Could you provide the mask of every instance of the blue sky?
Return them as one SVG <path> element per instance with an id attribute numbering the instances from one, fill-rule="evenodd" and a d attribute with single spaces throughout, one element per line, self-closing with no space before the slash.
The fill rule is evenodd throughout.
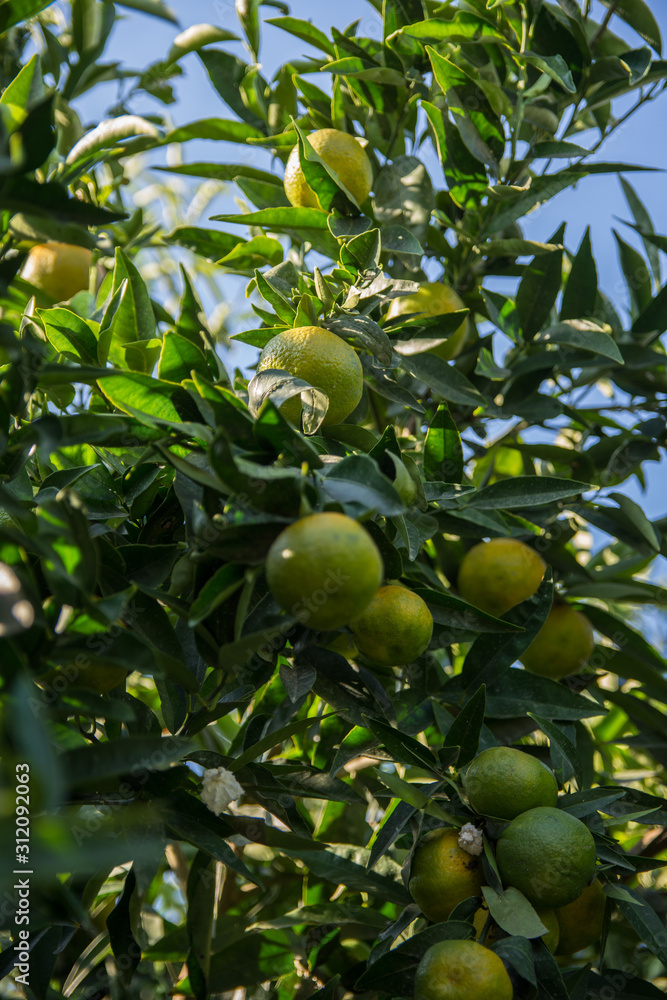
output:
<path id="1" fill-rule="evenodd" d="M 567 221 L 566 244 L 575 250 L 586 227 L 590 224 L 601 287 L 621 310 L 628 300 L 611 231 L 615 226 L 627 241 L 639 245 L 631 231 L 617 221 L 631 218 L 616 175 L 584 178 L 576 188 L 567 190 L 521 222 L 527 237 L 543 241 L 553 234 L 563 220 Z M 597 158 L 663 168 L 667 160 L 667 92 L 642 110 L 612 136 Z M 193 53 L 180 62 L 185 74 L 174 81 L 178 102 L 166 108 L 149 97 L 136 99 L 131 109 L 139 114 L 167 114 L 177 126 L 204 117 L 233 117 L 213 89 L 198 57 Z M 124 19 L 116 25 L 104 58 L 120 61 L 130 68 L 141 68 L 164 57 L 179 29 L 172 25 L 117 6 Z M 310 20 L 326 31 L 332 24 L 341 30 L 360 18 L 359 33 L 378 37 L 381 19 L 367 0 L 337 0 L 332 4 L 314 0 L 290 0 L 291 15 Z M 177 0 L 170 5 L 183 28 L 196 23 L 209 22 L 234 31 L 239 29 L 234 0 Z M 285 60 L 315 53 L 306 44 L 271 25 L 263 25 L 260 58 L 263 75 L 268 79 Z M 667 178 L 660 172 L 627 175 L 652 214 L 657 232 L 667 233 Z M 634 481 L 627 484 L 627 491 L 654 517 L 665 512 L 664 495 L 667 477 L 662 467 L 648 466 L 650 489 L 643 496 Z M 184 160 L 222 162 L 239 158 L 241 147 L 202 141 L 189 143 L 184 148 Z M 84 124 L 94 124 L 117 99 L 116 86 L 111 84 L 98 87 L 92 94 L 77 103 Z M 244 280 L 226 276 L 221 284 L 237 315 L 248 311 L 243 295 Z M 667 44 L 667 0 L 647 0 L 662 30 Z M 610 28 L 627 39 L 629 48 L 645 44 L 614 16 Z M 235 212 L 233 186 L 215 201 L 215 212 Z M 243 366 L 253 362 L 256 352 L 240 346 L 233 353 L 230 364 Z M 444 184 L 436 156 L 425 160 L 437 187 Z M 272 160 L 266 151 L 252 150 L 252 162 L 269 168 Z M 225 43 L 224 48 L 248 58 L 242 43 Z M 260 8 L 262 19 L 278 16 L 281 12 L 270 6 Z M 164 150 L 150 157 L 151 162 L 165 163 Z M 598 0 L 593 0 L 594 13 L 604 10 Z M 208 225 L 205 216 L 199 224 Z"/>

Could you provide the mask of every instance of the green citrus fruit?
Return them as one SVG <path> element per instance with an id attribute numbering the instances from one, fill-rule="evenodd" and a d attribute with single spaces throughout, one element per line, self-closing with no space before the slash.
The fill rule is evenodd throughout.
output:
<path id="1" fill-rule="evenodd" d="M 267 555 L 266 574 L 269 587 L 277 602 L 305 624 L 317 629 L 337 628 L 346 624 L 370 602 L 382 581 L 383 565 L 379 550 L 366 530 L 352 518 L 334 511 L 309 515 L 288 526 L 273 543 Z"/>
<path id="2" fill-rule="evenodd" d="M 431 946 L 426 952 L 418 965 L 415 977 L 415 1000 L 512 1000 L 513 990 L 511 982 L 502 960 L 494 952 L 474 941 L 456 940 L 443 940 Z"/>
<path id="3" fill-rule="evenodd" d="M 359 650 L 375 663 L 385 666 L 394 666 L 407 664 L 423 653 L 428 646 L 433 632 L 433 618 L 425 602 L 420 597 L 404 587 L 390 585 L 379 588 L 363 612 L 349 623 Z"/>
<path id="4" fill-rule="evenodd" d="M 543 676 L 558 679 L 579 671 L 594 650 L 594 634 L 592 625 L 587 617 L 564 602 L 553 606 L 539 633 L 520 657 L 521 662 L 530 672 Z"/>
<path id="5" fill-rule="evenodd" d="M 89 273 L 91 261 L 91 251 L 84 247 L 56 242 L 51 242 L 31 247 L 21 273 L 24 279 L 56 301 L 66 301 L 80 291 L 89 289 Z"/>
<path id="6" fill-rule="evenodd" d="M 349 660 L 354 660 L 358 655 L 359 651 L 357 647 L 353 636 L 346 632 L 338 635 L 331 641 L 326 644 L 326 649 L 340 654 Z"/>
<path id="7" fill-rule="evenodd" d="M 577 898 L 594 877 L 596 852 L 593 836 L 581 821 L 565 811 L 550 807 L 538 807 L 522 813 L 511 822 L 497 842 L 497 863 L 504 884 L 519 889 L 535 907 L 563 907 Z"/>
<path id="8" fill-rule="evenodd" d="M 445 921 L 455 907 L 466 899 L 480 895 L 483 875 L 480 858 L 465 851 L 458 844 L 459 830 L 454 828 L 442 828 L 426 835 L 417 846 L 413 858 L 409 883 L 409 892 L 426 917 L 433 922 Z"/>
<path id="9" fill-rule="evenodd" d="M 479 814 L 497 819 L 512 820 L 521 813 L 540 806 L 555 806 L 558 798 L 557 782 L 553 772 L 541 761 L 525 752 L 509 747 L 495 747 L 483 751 L 469 765 L 463 777 L 463 785 L 471 806 Z"/>
<path id="10" fill-rule="evenodd" d="M 350 134 L 334 129 L 322 129 L 308 134 L 308 140 L 310 144 L 327 166 L 331 167 L 344 186 L 361 206 L 366 199 L 372 187 L 373 175 L 371 163 L 366 153 L 356 138 Z M 299 143 L 291 151 L 286 167 L 284 182 L 285 191 L 290 204 L 296 207 L 320 208 L 316 194 L 308 184 L 302 170 L 299 157 Z"/>
<path id="11" fill-rule="evenodd" d="M 555 909 L 550 908 L 546 909 L 537 909 L 537 914 L 544 925 L 547 929 L 547 933 L 542 935 L 542 939 L 551 953 L 555 954 L 558 946 L 560 933 L 559 924 Z"/>
<path id="12" fill-rule="evenodd" d="M 543 578 L 546 566 L 541 557 L 532 549 L 520 540 L 509 538 L 494 538 L 489 541 L 477 544 L 467 552 L 462 561 L 458 576 L 458 591 L 464 599 L 485 612 L 497 616 L 503 615 L 512 608 L 532 596 L 537 590 Z"/>
<path id="13" fill-rule="evenodd" d="M 577 898 L 567 905 L 557 909 L 555 913 L 559 925 L 560 937 L 556 954 L 561 955 L 568 955 L 584 949 L 598 940 L 602 933 L 607 898 L 599 881 L 595 880 L 591 885 L 587 886 Z"/>
<path id="14" fill-rule="evenodd" d="M 320 389 L 328 396 L 329 404 L 323 425 L 341 423 L 355 408 L 361 399 L 363 388 L 363 376 L 361 364 L 355 351 L 348 343 L 329 331 L 319 327 L 301 327 L 282 332 L 271 339 L 262 350 L 257 368 L 259 372 L 270 369 L 282 369 Z M 301 399 L 296 395 L 283 404 L 281 411 L 287 419 L 296 424 L 300 423 Z"/>
<path id="15" fill-rule="evenodd" d="M 441 282 L 424 282 L 417 292 L 393 299 L 386 315 L 387 320 L 411 314 L 427 318 L 458 311 L 465 308 L 465 304 L 451 287 Z M 440 344 L 432 343 L 438 338 L 405 341 L 403 346 L 400 341 L 394 345 L 399 353 L 409 355 L 429 350 L 445 360 L 453 359 L 461 352 L 465 340 L 468 320 L 464 319 L 460 325 Z"/>

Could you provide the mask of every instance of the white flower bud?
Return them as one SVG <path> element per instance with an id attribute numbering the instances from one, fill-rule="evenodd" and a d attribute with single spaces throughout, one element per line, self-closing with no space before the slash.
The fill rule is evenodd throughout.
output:
<path id="1" fill-rule="evenodd" d="M 483 837 L 480 830 L 470 823 L 466 823 L 461 827 L 458 840 L 458 846 L 468 853 L 477 856 L 481 855 L 483 851 Z"/>
<path id="2" fill-rule="evenodd" d="M 218 817 L 228 806 L 232 802 L 238 799 L 243 793 L 243 789 L 232 773 L 223 767 L 205 770 L 201 792 L 202 802 Z"/>

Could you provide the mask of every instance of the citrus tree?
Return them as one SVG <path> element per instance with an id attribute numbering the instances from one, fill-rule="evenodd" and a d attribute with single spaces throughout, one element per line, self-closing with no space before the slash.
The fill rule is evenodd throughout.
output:
<path id="1" fill-rule="evenodd" d="M 667 946 L 663 882 L 667 683 L 659 633 L 646 611 L 667 601 L 651 568 L 665 548 L 664 521 L 651 522 L 625 490 L 665 448 L 667 299 L 659 272 L 667 237 L 658 234 L 627 176 L 642 165 L 593 158 L 628 115 L 662 93 L 667 75 L 656 18 L 643 0 L 608 2 L 596 21 L 589 1 L 370 0 L 383 19 L 381 38 L 294 19 L 285 3 L 237 0 L 238 30 L 202 24 L 177 32 L 168 55 L 137 72 L 110 60 L 104 49 L 118 11 L 107 0 L 78 0 L 54 9 L 41 0 L 5 0 L 0 6 L 0 660 L 2 671 L 2 973 L 29 997 L 398 998 L 647 998 L 663 996 Z M 564 227 L 525 240 L 520 219 L 567 189 L 618 173 L 633 221 L 616 238 L 629 301 L 613 303 L 602 292 L 589 232 L 572 247 Z M 235 184 L 240 211 L 171 230 L 133 205 L 143 155 L 204 137 L 240 154 L 198 163 L 169 160 L 172 173 Z M 233 339 L 258 350 L 256 371 L 227 368 L 197 294 L 222 274 L 246 284 L 254 320 L 236 325 Z M 199 58 L 221 100 L 220 116 L 170 128 L 166 117 L 184 57 Z M 308 49 L 267 80 L 259 64 L 261 19 L 267 17 Z M 117 105 L 95 127 L 83 130 L 76 100 L 109 79 L 121 82 Z M 184 259 L 176 309 L 141 262 L 171 261 Z M 119 6 L 174 21 L 161 0 L 125 0 Z M 148 93 L 159 103 L 149 118 L 133 114 L 134 99 Z M 245 59 L 228 49 L 242 36 Z"/>

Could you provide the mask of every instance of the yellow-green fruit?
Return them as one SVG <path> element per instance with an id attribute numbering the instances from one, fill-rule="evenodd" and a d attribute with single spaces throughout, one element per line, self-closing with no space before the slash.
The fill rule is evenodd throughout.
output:
<path id="1" fill-rule="evenodd" d="M 554 605 L 537 636 L 520 657 L 521 662 L 530 671 L 541 676 L 559 679 L 580 670 L 594 650 L 594 630 L 588 618 L 567 603 Z"/>
<path id="2" fill-rule="evenodd" d="M 335 511 L 309 515 L 288 526 L 272 544 L 266 558 L 266 575 L 269 588 L 279 605 L 313 629 L 337 628 L 348 623 L 359 611 L 367 606 L 381 583 L 383 566 L 379 550 L 366 530 L 352 518 Z"/>
<path id="3" fill-rule="evenodd" d="M 513 988 L 504 964 L 497 954 L 477 942 L 458 940 L 443 940 L 430 947 L 419 962 L 415 977 L 415 1000 L 512 1000 Z"/>
<path id="4" fill-rule="evenodd" d="M 560 936 L 556 954 L 561 955 L 569 955 L 589 946 L 599 939 L 602 933 L 607 898 L 600 881 L 596 880 L 573 901 L 567 905 L 556 910 L 555 914 L 559 925 Z"/>
<path id="5" fill-rule="evenodd" d="M 349 623 L 359 650 L 372 661 L 382 666 L 395 666 L 407 664 L 423 653 L 428 646 L 433 632 L 433 618 L 425 602 L 410 590 L 400 586 L 388 585 L 379 588 L 363 612 Z"/>
<path id="6" fill-rule="evenodd" d="M 354 136 L 335 129 L 323 129 L 310 133 L 307 138 L 310 144 L 326 165 L 332 168 L 338 178 L 360 206 L 366 199 L 372 187 L 373 175 L 371 163 L 363 148 Z M 302 170 L 299 157 L 299 143 L 291 151 L 286 167 L 284 182 L 285 192 L 292 206 L 316 208 L 320 207 L 316 194 L 308 184 Z"/>
<path id="7" fill-rule="evenodd" d="M 497 863 L 504 885 L 518 888 L 535 907 L 552 908 L 563 907 L 577 898 L 594 877 L 596 853 L 593 835 L 580 820 L 563 810 L 549 807 L 539 807 L 522 813 L 511 822 L 497 842 Z"/>
<path id="8" fill-rule="evenodd" d="M 326 649 L 340 654 L 349 660 L 354 660 L 358 655 L 359 651 L 357 647 L 353 636 L 346 632 L 338 635 L 331 641 L 326 644 Z"/>
<path id="9" fill-rule="evenodd" d="M 418 844 L 413 857 L 408 891 L 425 916 L 433 922 L 446 921 L 454 908 L 466 899 L 481 895 L 482 873 L 480 858 L 465 851 L 458 844 L 459 830 L 454 828 L 445 828 L 428 833 Z"/>
<path id="10" fill-rule="evenodd" d="M 55 301 L 68 300 L 78 292 L 88 289 L 91 258 L 91 251 L 84 247 L 56 242 L 51 242 L 31 247 L 21 273 L 23 278 Z"/>
<path id="11" fill-rule="evenodd" d="M 458 591 L 465 600 L 482 610 L 495 616 L 503 615 L 512 608 L 532 596 L 537 590 L 543 578 L 546 566 L 541 557 L 532 549 L 520 540 L 509 538 L 494 538 L 489 541 L 477 544 L 467 552 L 460 566 L 458 577 Z"/>
<path id="12" fill-rule="evenodd" d="M 555 806 L 558 798 L 557 781 L 552 771 L 541 761 L 525 752 L 509 747 L 497 747 L 484 750 L 469 765 L 463 777 L 463 786 L 471 806 L 479 814 L 497 819 L 512 820 L 521 813 L 540 806 Z"/>
<path id="13" fill-rule="evenodd" d="M 424 282 L 416 293 L 393 299 L 386 315 L 387 320 L 411 314 L 427 318 L 458 311 L 465 308 L 465 304 L 454 290 L 446 284 L 438 282 Z M 439 345 L 428 339 L 400 342 L 395 343 L 396 350 L 401 354 L 409 355 L 429 350 L 445 360 L 453 359 L 461 352 L 466 336 L 467 320 L 465 320 Z"/>
<path id="14" fill-rule="evenodd" d="M 355 409 L 361 399 L 363 388 L 363 374 L 361 364 L 355 351 L 348 343 L 326 329 L 318 327 L 300 327 L 282 332 L 271 339 L 261 352 L 257 369 L 259 373 L 271 369 L 282 369 L 325 392 L 329 400 L 328 409 L 322 425 L 339 424 Z M 294 396 L 281 406 L 281 411 L 286 418 L 297 425 L 300 421 L 301 403 L 300 396 Z"/>
<path id="15" fill-rule="evenodd" d="M 556 953 L 558 947 L 560 934 L 559 924 L 555 910 L 551 908 L 546 909 L 537 909 L 537 914 L 544 925 L 547 929 L 547 932 L 541 936 L 548 949 L 552 954 Z"/>

